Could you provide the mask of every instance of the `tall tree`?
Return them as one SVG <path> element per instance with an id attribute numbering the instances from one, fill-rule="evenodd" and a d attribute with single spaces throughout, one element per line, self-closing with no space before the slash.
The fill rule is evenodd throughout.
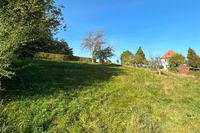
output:
<path id="1" fill-rule="evenodd" d="M 123 65 L 131 65 L 135 63 L 135 58 L 132 52 L 131 52 L 127 50 L 128 51 L 125 51 L 122 53 L 120 58 L 122 66 Z"/>
<path id="2" fill-rule="evenodd" d="M 140 46 L 136 53 L 135 57 L 136 59 L 136 63 L 139 64 L 146 64 L 147 61 L 144 53 L 141 47 Z"/>
<path id="3" fill-rule="evenodd" d="M 189 48 L 188 51 L 187 60 L 188 58 L 188 66 L 196 68 L 198 67 L 199 58 L 195 51 L 193 49 Z"/>
<path id="4" fill-rule="evenodd" d="M 89 50 L 92 56 L 92 62 L 95 62 L 96 61 L 96 57 L 95 52 L 96 51 L 102 47 L 103 45 L 104 44 L 105 44 L 104 38 L 104 34 L 103 32 L 99 32 L 93 33 L 94 32 L 89 32 L 86 36 L 84 40 L 83 39 L 82 48 L 88 50 Z"/>

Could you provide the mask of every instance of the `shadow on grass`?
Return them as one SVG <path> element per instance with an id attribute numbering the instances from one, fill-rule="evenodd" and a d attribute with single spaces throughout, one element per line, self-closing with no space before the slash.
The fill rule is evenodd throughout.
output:
<path id="1" fill-rule="evenodd" d="M 16 72 L 16 76 L 14 77 L 10 80 L 5 80 L 4 82 L 4 86 L 6 90 L 3 94 L 3 98 L 6 100 L 10 100 L 27 97 L 39 96 L 39 97 L 53 94 L 53 93 L 61 90 L 67 92 L 70 90 L 74 90 L 77 88 L 81 87 L 88 86 L 95 82 L 100 82 L 109 80 L 112 76 L 122 73 L 122 70 L 114 66 L 109 65 L 109 66 L 104 65 L 86 64 L 66 62 L 47 61 L 41 60 L 34 60 L 32 61 L 25 61 L 25 64 L 31 63 L 31 66 Z"/>

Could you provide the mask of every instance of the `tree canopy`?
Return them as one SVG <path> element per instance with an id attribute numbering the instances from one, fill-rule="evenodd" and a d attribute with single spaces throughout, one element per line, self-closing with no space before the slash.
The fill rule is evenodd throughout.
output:
<path id="1" fill-rule="evenodd" d="M 102 47 L 103 45 L 104 44 L 105 44 L 104 38 L 104 34 L 103 32 L 99 32 L 93 33 L 94 32 L 89 32 L 86 36 L 84 40 L 83 39 L 82 48 L 88 50 L 89 50 L 92 56 L 92 61 L 94 62 L 96 61 L 96 57 L 95 52 L 96 51 Z"/>
<path id="2" fill-rule="evenodd" d="M 94 53 L 96 54 L 94 54 L 97 59 L 99 59 L 100 63 L 104 64 L 105 61 L 108 61 L 109 58 L 113 56 L 114 56 L 113 50 L 114 51 L 112 47 L 108 46 L 110 47 L 104 48 L 102 47 L 98 49 L 96 49 Z"/>
<path id="3" fill-rule="evenodd" d="M 175 68 L 178 67 L 180 65 L 185 64 L 185 57 L 184 56 L 180 54 L 175 54 L 177 55 L 172 56 L 169 60 L 170 69 L 173 70 L 177 69 Z"/>
<path id="4" fill-rule="evenodd" d="M 53 40 L 48 43 L 51 43 L 45 46 L 47 47 L 44 47 L 41 51 L 41 52 L 45 52 L 57 54 L 63 54 L 73 56 L 73 49 L 69 47 L 68 43 L 63 39 L 60 40 L 56 39 L 54 40 Z"/>
<path id="5" fill-rule="evenodd" d="M 20 46 L 24 46 L 27 43 L 36 40 L 41 36 L 38 35 L 39 29 L 36 27 L 42 26 L 37 22 L 41 21 L 41 7 L 39 2 L 30 3 L 29 1 L 12 1 L 12 2 L 4 0 L 1 4 L 0 13 L 0 65 L 0 78 L 5 77 L 9 77 L 14 73 L 8 70 L 8 69 L 11 63 L 14 58 L 14 54 L 18 49 Z"/>
<path id="6" fill-rule="evenodd" d="M 135 62 L 134 58 L 134 54 L 131 52 L 127 50 L 128 51 L 124 51 L 121 55 L 120 58 L 122 66 L 123 65 L 130 65 L 134 64 L 134 60 Z"/>
<path id="7" fill-rule="evenodd" d="M 66 27 L 66 25 L 64 25 L 62 15 L 61 8 L 64 6 L 55 6 L 55 0 L 34 0 L 40 4 L 37 4 L 41 7 L 40 10 L 40 16 L 35 18 L 35 19 L 39 19 L 38 24 L 39 26 L 34 30 L 38 31 L 37 34 L 40 35 L 37 39 L 26 44 L 26 46 L 21 46 L 19 50 L 19 55 L 22 57 L 27 57 L 25 56 L 32 57 L 36 54 L 35 53 L 42 51 L 48 47 L 54 47 L 52 46 L 48 46 L 55 43 L 56 40 L 52 37 L 57 33 L 58 29 L 64 28 L 63 29 L 67 28 Z M 31 4 L 31 0 L 29 0 L 30 2 L 30 6 Z"/>
<path id="8" fill-rule="evenodd" d="M 200 67 L 200 59 L 198 58 L 200 58 L 193 49 L 189 48 L 188 51 L 187 59 L 188 63 L 188 66 L 193 67 L 195 68 Z"/>

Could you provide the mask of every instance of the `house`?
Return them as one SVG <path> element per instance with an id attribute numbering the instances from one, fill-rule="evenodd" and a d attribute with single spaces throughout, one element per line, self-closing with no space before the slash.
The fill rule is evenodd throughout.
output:
<path id="1" fill-rule="evenodd" d="M 161 58 L 161 62 L 164 70 L 168 70 L 169 66 L 169 59 L 173 56 L 177 54 L 177 53 L 172 50 L 169 50 L 168 52 L 164 54 Z"/>

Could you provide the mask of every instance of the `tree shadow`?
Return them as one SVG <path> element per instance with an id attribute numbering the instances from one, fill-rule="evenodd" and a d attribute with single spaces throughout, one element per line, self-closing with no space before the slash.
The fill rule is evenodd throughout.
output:
<path id="1" fill-rule="evenodd" d="M 124 72 L 116 66 L 108 65 L 85 64 L 81 63 L 65 62 L 47 61 L 41 60 L 33 60 L 31 61 L 25 61 L 25 64 L 30 63 L 32 64 L 28 67 L 23 69 L 16 72 L 16 76 L 11 79 L 3 81 L 5 89 L 7 90 L 3 93 L 2 92 L 3 99 L 7 101 L 11 101 L 15 99 L 19 99 L 29 97 L 38 97 L 51 95 L 56 92 L 61 91 L 67 92 L 72 91 L 74 91 L 79 88 L 89 86 L 94 83 L 99 82 L 107 81 L 107 80 L 111 79 L 112 76 L 117 75 Z"/>

